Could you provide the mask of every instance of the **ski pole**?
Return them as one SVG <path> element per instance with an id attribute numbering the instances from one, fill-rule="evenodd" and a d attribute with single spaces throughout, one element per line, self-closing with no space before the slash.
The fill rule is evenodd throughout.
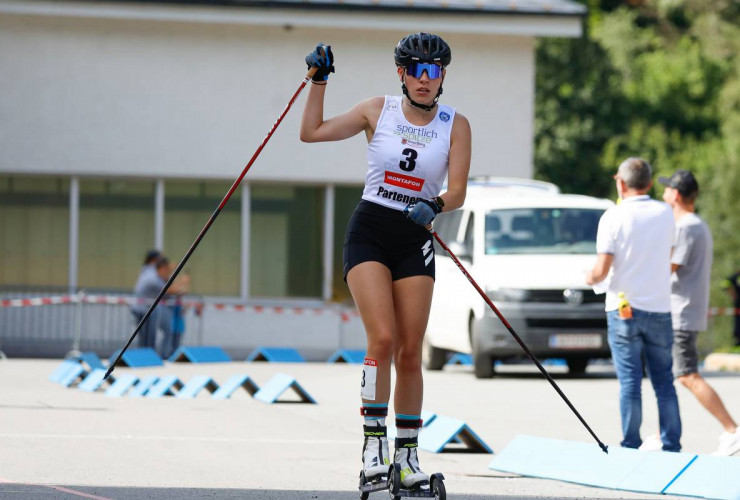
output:
<path id="1" fill-rule="evenodd" d="M 608 447 L 601 441 L 560 388 L 518 335 L 513 328 L 485 293 L 479 286 L 461 263 L 432 227 L 430 231 L 436 240 L 452 259 L 463 274 L 473 286 L 487 304 L 496 315 L 528 356 L 534 363 L 540 371 L 553 387 L 595 440 L 604 453 L 608 453 Z"/>
<path id="2" fill-rule="evenodd" d="M 311 68 L 281 114 L 271 128 L 239 176 L 235 181 L 196 238 L 170 277 L 157 296 L 116 358 L 110 365 L 105 374 L 104 379 L 108 378 L 123 355 L 170 287 L 215 220 L 240 184 L 242 180 L 273 134 L 308 82 L 317 70 L 317 68 Z"/>

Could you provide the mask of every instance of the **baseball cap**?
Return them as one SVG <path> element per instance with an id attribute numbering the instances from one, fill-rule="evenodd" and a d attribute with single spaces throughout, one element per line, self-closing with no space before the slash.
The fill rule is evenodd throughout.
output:
<path id="1" fill-rule="evenodd" d="M 689 196 L 699 191 L 699 188 L 697 180 L 691 172 L 687 170 L 677 170 L 669 177 L 659 177 L 658 181 L 665 186 L 676 189 L 682 196 Z"/>

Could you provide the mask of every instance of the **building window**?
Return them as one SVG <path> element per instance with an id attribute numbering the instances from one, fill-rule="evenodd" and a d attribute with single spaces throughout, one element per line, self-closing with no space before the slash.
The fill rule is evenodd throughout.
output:
<path id="1" fill-rule="evenodd" d="M 322 294 L 322 265 L 321 252 L 324 192 L 322 187 L 251 184 L 250 195 L 250 281 L 249 288 L 251 297 L 293 297 L 320 298 Z"/>
<path id="2" fill-rule="evenodd" d="M 185 266 L 182 272 L 190 274 L 191 293 L 213 296 L 239 296 L 241 236 L 241 190 L 236 190 Z M 165 187 L 164 251 L 173 263 L 177 264 L 184 256 L 229 189 L 230 184 L 217 182 L 201 182 L 167 181 Z"/>
<path id="3" fill-rule="evenodd" d="M 343 269 L 343 250 L 344 242 L 347 226 L 355 208 L 361 199 L 363 187 L 335 187 L 334 217 L 333 256 L 333 269 L 332 300 L 338 302 L 352 302 L 351 294 L 344 280 Z"/>
<path id="4" fill-rule="evenodd" d="M 154 201 L 155 183 L 150 181 L 112 180 L 80 180 L 79 269 L 78 283 L 81 288 L 91 288 L 121 290 L 131 290 L 135 284 L 145 253 L 154 246 Z"/>
<path id="5" fill-rule="evenodd" d="M 52 177 L 9 175 L 0 175 L 0 283 L 7 285 L 20 285 L 37 287 L 52 286 L 66 286 L 68 282 L 69 216 L 69 179 Z"/>

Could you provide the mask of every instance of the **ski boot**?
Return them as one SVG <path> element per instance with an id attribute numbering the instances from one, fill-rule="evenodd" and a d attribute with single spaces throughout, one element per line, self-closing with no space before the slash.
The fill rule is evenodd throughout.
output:
<path id="1" fill-rule="evenodd" d="M 365 500 L 369 497 L 369 493 L 388 489 L 389 472 L 391 463 L 387 438 L 387 430 L 384 417 L 376 420 L 366 420 L 364 427 L 364 433 L 365 437 L 362 456 L 363 468 L 360 474 L 359 487 L 361 500 Z"/>
<path id="2" fill-rule="evenodd" d="M 397 500 L 403 497 L 420 498 L 434 498 L 438 500 L 446 500 L 446 490 L 443 482 L 444 476 L 440 473 L 436 473 L 429 476 L 422 471 L 419 465 L 417 452 L 419 427 L 415 428 L 399 428 L 395 446 L 394 462 L 389 470 L 389 492 L 392 499 Z"/>

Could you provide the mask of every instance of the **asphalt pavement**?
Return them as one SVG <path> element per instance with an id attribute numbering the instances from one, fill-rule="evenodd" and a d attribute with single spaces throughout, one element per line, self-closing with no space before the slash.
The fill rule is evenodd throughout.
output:
<path id="1" fill-rule="evenodd" d="M 107 499 L 358 499 L 357 480 L 361 464 L 362 419 L 359 413 L 360 369 L 358 365 L 315 363 L 279 364 L 265 362 L 202 364 L 179 363 L 144 369 L 116 368 L 114 374 L 173 374 L 185 381 L 194 375 L 207 374 L 220 383 L 236 373 L 248 373 L 260 386 L 278 372 L 291 374 L 319 404 L 300 404 L 296 395 L 286 393 L 287 402 L 264 404 L 242 390 L 227 400 L 213 400 L 205 390 L 196 399 L 106 397 L 103 392 L 89 393 L 73 388 L 65 388 L 47 379 L 61 360 L 12 360 L 0 361 L 0 497 L 12 499 L 88 498 Z M 530 365 L 500 366 L 498 375 L 491 380 L 476 380 L 469 366 L 446 367 L 442 372 L 425 372 L 425 410 L 463 420 L 497 453 L 519 434 L 595 443 L 586 430 L 543 377 Z M 641 498 L 668 498 L 499 473 L 487 468 L 494 455 L 466 452 L 458 447 L 442 453 L 419 452 L 422 466 L 427 473 L 443 472 L 449 499 Z M 585 376 L 569 377 L 564 367 L 549 367 L 556 381 L 602 441 L 616 447 L 621 437 L 618 409 L 618 385 L 611 365 L 590 366 Z M 682 441 L 685 452 L 709 453 L 716 448 L 720 427 L 686 389 L 678 387 L 684 434 Z M 740 416 L 740 376 L 726 373 L 705 374 L 735 416 Z M 657 430 L 657 407 L 648 381 L 644 382 L 644 435 Z M 387 493 L 374 493 L 370 500 L 388 498 Z"/>

